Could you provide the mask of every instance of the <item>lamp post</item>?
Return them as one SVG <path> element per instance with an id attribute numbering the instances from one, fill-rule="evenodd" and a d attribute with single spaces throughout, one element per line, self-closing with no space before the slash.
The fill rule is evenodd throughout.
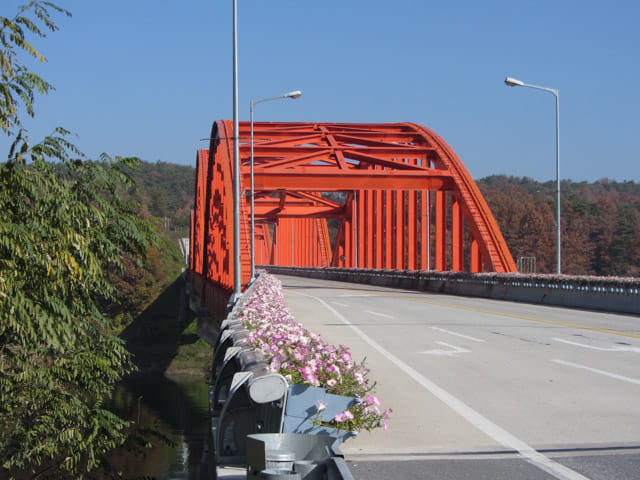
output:
<path id="1" fill-rule="evenodd" d="M 296 99 L 303 95 L 301 91 L 295 90 L 276 97 L 272 97 L 255 100 L 250 102 L 250 182 L 251 212 L 250 228 L 251 244 L 250 256 L 251 264 L 251 276 L 249 282 L 250 284 L 254 282 L 255 278 L 255 224 L 254 201 L 254 126 L 253 116 L 254 106 L 259 103 L 286 98 Z"/>
<path id="2" fill-rule="evenodd" d="M 560 149 L 559 144 L 560 140 L 559 121 L 559 90 L 546 87 L 538 86 L 525 83 L 517 79 L 510 77 L 506 77 L 504 82 L 508 86 L 513 87 L 518 86 L 531 88 L 545 91 L 551 93 L 555 96 L 556 112 L 556 184 L 557 210 L 556 214 L 557 218 L 557 224 L 556 233 L 557 237 L 556 241 L 557 251 L 557 274 L 561 274 L 561 206 L 560 202 L 561 198 L 560 177 Z"/>
<path id="3" fill-rule="evenodd" d="M 231 307 L 242 295 L 241 282 L 240 241 L 240 180 L 239 141 L 238 89 L 237 40 L 237 0 L 233 0 L 233 89 L 233 141 L 234 145 L 233 164 L 233 236 L 234 277 L 233 279 L 234 287 L 234 291 L 229 301 Z"/>

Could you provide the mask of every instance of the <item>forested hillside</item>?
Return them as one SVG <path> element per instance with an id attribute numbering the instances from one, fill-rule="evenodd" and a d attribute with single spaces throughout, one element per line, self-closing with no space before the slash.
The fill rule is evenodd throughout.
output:
<path id="1" fill-rule="evenodd" d="M 145 212 L 150 216 L 161 219 L 163 229 L 186 234 L 180 236 L 187 236 L 190 226 L 190 212 L 193 204 L 195 175 L 195 169 L 190 166 L 184 166 L 162 162 L 152 163 L 142 162 L 138 169 L 130 172 L 136 182 L 137 187 L 134 198 L 142 204 Z"/>
<path id="2" fill-rule="evenodd" d="M 142 162 L 133 169 L 128 169 L 128 173 L 135 179 L 136 186 L 121 194 L 128 200 L 132 200 L 140 204 L 142 216 L 155 224 L 158 230 L 158 246 L 147 249 L 144 260 L 140 265 L 128 258 L 124 259 L 124 272 L 110 272 L 110 281 L 115 287 L 118 302 L 105 305 L 117 332 L 127 326 L 172 283 L 186 266 L 183 255 L 178 246 L 179 237 L 189 237 L 190 213 L 193 202 L 193 191 L 195 168 L 160 162 L 154 163 Z"/>
<path id="3" fill-rule="evenodd" d="M 563 181 L 561 185 L 562 202 L 562 273 L 575 275 L 640 276 L 640 184 L 632 182 L 616 182 L 603 179 L 594 183 Z M 490 176 L 477 182 L 502 230 L 514 258 L 523 257 L 536 257 L 536 273 L 555 273 L 556 252 L 555 247 L 556 232 L 555 213 L 556 182 L 540 183 L 528 178 Z"/>
<path id="4" fill-rule="evenodd" d="M 562 188 L 563 273 L 579 275 L 597 275 L 640 276 L 640 184 L 632 182 L 617 182 L 604 179 L 594 183 L 563 181 Z M 537 273 L 555 273 L 555 228 L 555 181 L 541 183 L 525 177 L 490 176 L 477 182 L 500 226 L 514 258 L 535 257 Z M 192 207 L 195 172 L 193 167 L 160 162 L 143 164 L 133 175 L 139 188 L 136 196 L 150 216 L 160 218 L 159 224 L 174 237 L 187 236 L 190 211 Z"/>
<path id="5" fill-rule="evenodd" d="M 105 306 L 117 332 L 126 327 L 177 278 L 183 268 L 186 268 L 183 255 L 178 246 L 179 237 L 189 237 L 190 213 L 193 203 L 193 190 L 195 171 L 193 167 L 161 162 L 154 163 L 142 162 L 134 168 L 126 170 L 135 181 L 135 187 L 121 193 L 122 197 L 140 204 L 143 218 L 151 220 L 158 228 L 158 246 L 147 249 L 144 260 L 140 265 L 128 258 L 124 259 L 124 272 L 110 272 L 110 281 L 115 287 L 118 303 L 110 302 Z"/>

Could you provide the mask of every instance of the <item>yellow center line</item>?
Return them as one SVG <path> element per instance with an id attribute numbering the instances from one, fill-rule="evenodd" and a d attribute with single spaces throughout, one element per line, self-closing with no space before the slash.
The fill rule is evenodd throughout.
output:
<path id="1" fill-rule="evenodd" d="M 471 312 L 504 317 L 541 323 L 557 326 L 577 329 L 631 338 L 640 339 L 640 333 L 631 332 L 600 327 L 590 326 L 588 325 L 549 319 L 527 315 L 516 314 L 460 305 L 456 305 L 447 303 L 400 295 L 375 291 L 374 293 L 382 297 L 397 299 L 447 308 L 470 311 Z M 357 289 L 345 288 L 342 290 L 353 292 L 357 292 L 361 293 L 364 289 Z M 327 286 L 325 284 L 309 281 L 309 284 L 317 286 Z M 406 292 L 412 294 L 420 292 Z"/>
<path id="2" fill-rule="evenodd" d="M 415 298 L 408 298 L 403 296 L 382 294 L 382 296 L 392 298 L 412 301 L 417 303 L 421 303 L 448 308 L 463 310 L 479 313 L 535 322 L 564 327 L 610 334 L 627 337 L 640 339 L 640 333 L 631 332 L 600 327 L 591 326 L 583 324 L 548 319 L 540 317 L 489 310 L 480 308 L 449 304 L 445 303 Z"/>

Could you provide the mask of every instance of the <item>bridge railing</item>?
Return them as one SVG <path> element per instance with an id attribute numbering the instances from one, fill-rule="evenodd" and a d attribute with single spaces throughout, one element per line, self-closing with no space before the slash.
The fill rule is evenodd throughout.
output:
<path id="1" fill-rule="evenodd" d="M 569 276 L 561 275 L 482 273 L 414 271 L 331 268 L 312 268 L 264 266 L 270 273 L 292 275 L 332 280 L 459 295 L 541 304 L 608 311 L 622 313 L 640 314 L 640 278 Z"/>
<path id="2" fill-rule="evenodd" d="M 238 466 L 247 468 L 247 479 L 269 478 L 353 480 L 338 444 L 349 435 L 327 435 L 309 428 L 312 421 L 307 419 L 318 407 L 309 399 L 318 397 L 301 394 L 297 388 L 302 385 L 290 385 L 285 377 L 271 371 L 267 357 L 252 344 L 249 332 L 242 318 L 242 310 L 255 294 L 255 287 L 260 281 L 259 277 L 235 303 L 225 319 L 220 325 L 214 347 L 214 354 L 209 382 L 210 436 L 212 459 L 217 467 Z M 356 401 L 351 397 L 341 397 L 342 403 L 333 401 L 338 411 L 330 413 L 331 417 Z M 197 312 L 206 307 L 199 296 L 204 290 L 197 291 L 192 287 L 191 292 L 195 297 L 192 302 Z M 324 394 L 328 413 L 332 406 L 329 398 L 339 396 Z"/>

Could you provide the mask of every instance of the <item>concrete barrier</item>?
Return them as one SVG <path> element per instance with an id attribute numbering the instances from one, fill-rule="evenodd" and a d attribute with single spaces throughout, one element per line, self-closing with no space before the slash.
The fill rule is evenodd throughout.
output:
<path id="1" fill-rule="evenodd" d="M 545 275 L 511 274 L 450 272 L 384 270 L 361 269 L 260 266 L 271 273 L 306 277 L 407 289 L 520 302 L 597 310 L 620 313 L 640 314 L 640 280 L 602 277 L 584 277 Z"/>

